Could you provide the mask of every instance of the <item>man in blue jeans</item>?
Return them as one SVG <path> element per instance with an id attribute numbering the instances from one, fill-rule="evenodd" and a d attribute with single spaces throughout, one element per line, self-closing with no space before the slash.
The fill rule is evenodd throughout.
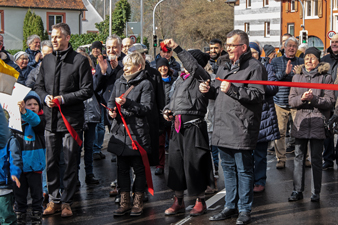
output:
<path id="1" fill-rule="evenodd" d="M 96 124 L 95 133 L 95 137 L 93 147 L 93 159 L 96 160 L 104 159 L 107 157 L 101 151 L 104 139 L 105 131 L 104 119 L 105 117 L 105 108 L 102 106 L 100 106 L 101 110 L 101 117 L 100 122 Z"/>
<path id="2" fill-rule="evenodd" d="M 200 91 L 205 94 L 211 99 L 215 99 L 215 113 L 214 128 L 212 140 L 212 145 L 218 146 L 220 154 L 222 168 L 224 172 L 225 188 L 227 193 L 225 197 L 225 207 L 221 212 L 209 218 L 210 221 L 223 220 L 239 214 L 236 224 L 248 224 L 251 220 L 251 210 L 253 199 L 253 150 L 256 146 L 260 125 L 262 106 L 262 101 L 265 93 L 263 85 L 231 83 L 217 80 L 211 86 L 206 82 L 200 84 Z M 238 30 L 234 30 L 227 34 L 226 49 L 229 55 L 229 60 L 221 64 L 216 75 L 217 78 L 232 80 L 267 80 L 267 73 L 263 65 L 258 61 L 253 58 L 249 46 L 249 41 L 248 36 L 244 31 Z"/>

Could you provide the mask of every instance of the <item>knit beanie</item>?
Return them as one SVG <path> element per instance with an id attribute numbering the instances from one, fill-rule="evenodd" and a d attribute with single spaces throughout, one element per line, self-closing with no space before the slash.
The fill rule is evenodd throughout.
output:
<path id="1" fill-rule="evenodd" d="M 261 52 L 259 46 L 254 42 L 250 42 L 249 45 L 249 47 L 255 49 L 258 53 L 260 58 Z"/>
<path id="2" fill-rule="evenodd" d="M 14 62 L 16 62 L 22 55 L 26 54 L 29 55 L 27 53 L 23 51 L 21 51 L 17 52 L 13 57 L 14 57 Z"/>
<path id="3" fill-rule="evenodd" d="M 275 48 L 271 45 L 266 45 L 263 47 L 265 54 L 265 56 L 268 57 L 271 53 L 275 52 Z"/>
<path id="4" fill-rule="evenodd" d="M 27 100 L 31 99 L 35 99 L 38 103 L 39 107 L 39 111 L 42 109 L 41 100 L 38 94 L 34 91 L 30 91 L 26 96 L 24 99 L 25 104 Z"/>
<path id="5" fill-rule="evenodd" d="M 311 47 L 307 49 L 306 49 L 304 57 L 304 59 L 307 54 L 311 54 L 315 55 L 318 59 L 320 62 L 321 51 L 319 50 L 315 47 Z"/>
<path id="6" fill-rule="evenodd" d="M 206 53 L 204 53 L 200 50 L 196 49 L 192 50 L 187 51 L 197 60 L 198 64 L 202 66 L 204 68 L 207 64 L 210 58 L 210 55 Z"/>
<path id="7" fill-rule="evenodd" d="M 101 53 L 102 51 L 102 43 L 99 41 L 95 41 L 94 43 L 93 41 L 91 48 L 92 46 L 92 49 L 96 48 L 100 49 Z"/>
<path id="8" fill-rule="evenodd" d="M 157 71 L 159 67 L 163 66 L 167 66 L 169 70 L 169 63 L 167 59 L 165 58 L 161 58 L 157 60 L 156 65 L 156 67 Z"/>

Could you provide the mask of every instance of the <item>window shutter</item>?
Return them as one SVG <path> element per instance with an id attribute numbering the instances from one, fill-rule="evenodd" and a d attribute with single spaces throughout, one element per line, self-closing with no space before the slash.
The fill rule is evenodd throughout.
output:
<path id="1" fill-rule="evenodd" d="M 323 0 L 318 0 L 318 16 L 320 19 L 323 15 Z"/>
<path id="2" fill-rule="evenodd" d="M 285 6 L 285 12 L 288 13 L 289 11 L 289 0 L 288 0 L 284 3 L 286 3 Z"/>
<path id="3" fill-rule="evenodd" d="M 295 12 L 298 12 L 298 0 L 294 0 L 295 2 Z"/>

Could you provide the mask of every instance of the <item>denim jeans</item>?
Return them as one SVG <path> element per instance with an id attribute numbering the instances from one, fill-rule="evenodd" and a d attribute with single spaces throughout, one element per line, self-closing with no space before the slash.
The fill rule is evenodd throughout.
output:
<path id="1" fill-rule="evenodd" d="M 253 152 L 254 160 L 254 184 L 256 185 L 260 185 L 265 186 L 266 182 L 266 178 L 267 160 L 267 153 L 268 143 L 270 142 L 259 142 L 261 143 L 257 143 L 256 148 Z"/>
<path id="2" fill-rule="evenodd" d="M 220 154 L 221 161 L 221 165 L 223 169 L 226 193 L 225 200 L 226 201 L 225 206 L 231 209 L 235 209 L 237 205 L 239 212 L 245 211 L 251 212 L 251 209 L 253 201 L 253 150 L 236 150 L 222 147 L 218 147 Z"/>
<path id="3" fill-rule="evenodd" d="M 83 131 L 83 136 L 84 160 L 86 176 L 89 175 L 93 174 L 93 144 L 95 137 L 95 130 L 97 123 L 88 123 L 88 130 Z M 82 147 L 81 146 L 79 150 L 78 161 L 78 169 L 80 169 L 81 155 L 81 151 Z"/>
<path id="4" fill-rule="evenodd" d="M 214 167 L 215 171 L 218 171 L 219 165 L 219 157 L 218 155 L 219 151 L 217 146 L 215 146 L 211 145 L 212 156 L 214 164 Z"/>
<path id="5" fill-rule="evenodd" d="M 95 133 L 94 137 L 95 137 L 93 145 L 93 153 L 100 153 L 101 151 L 104 139 L 105 131 L 104 119 L 105 117 L 105 109 L 103 106 L 99 106 L 101 107 L 101 119 L 100 123 L 96 124 Z"/>

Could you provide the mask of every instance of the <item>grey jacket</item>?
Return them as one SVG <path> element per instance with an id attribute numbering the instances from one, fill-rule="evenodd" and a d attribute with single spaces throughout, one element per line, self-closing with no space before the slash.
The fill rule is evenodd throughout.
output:
<path id="1" fill-rule="evenodd" d="M 293 87 L 290 89 L 289 102 L 290 106 L 297 109 L 296 115 L 293 122 L 292 131 L 292 136 L 296 138 L 303 139 L 326 139 L 324 125 L 323 114 L 327 120 L 330 116 L 330 110 L 334 108 L 335 100 L 334 91 L 330 90 L 312 89 L 314 98 L 310 101 L 302 101 L 301 98 L 304 93 L 309 90 L 305 88 L 299 88 Z M 297 70 L 292 80 L 294 82 L 323 83 L 323 76 L 325 76 L 324 83 L 329 84 L 333 83 L 332 77 L 327 73 L 331 66 L 327 63 L 321 62 L 316 69 L 309 72 L 305 70 L 305 66 L 303 65 L 299 68 Z"/>

